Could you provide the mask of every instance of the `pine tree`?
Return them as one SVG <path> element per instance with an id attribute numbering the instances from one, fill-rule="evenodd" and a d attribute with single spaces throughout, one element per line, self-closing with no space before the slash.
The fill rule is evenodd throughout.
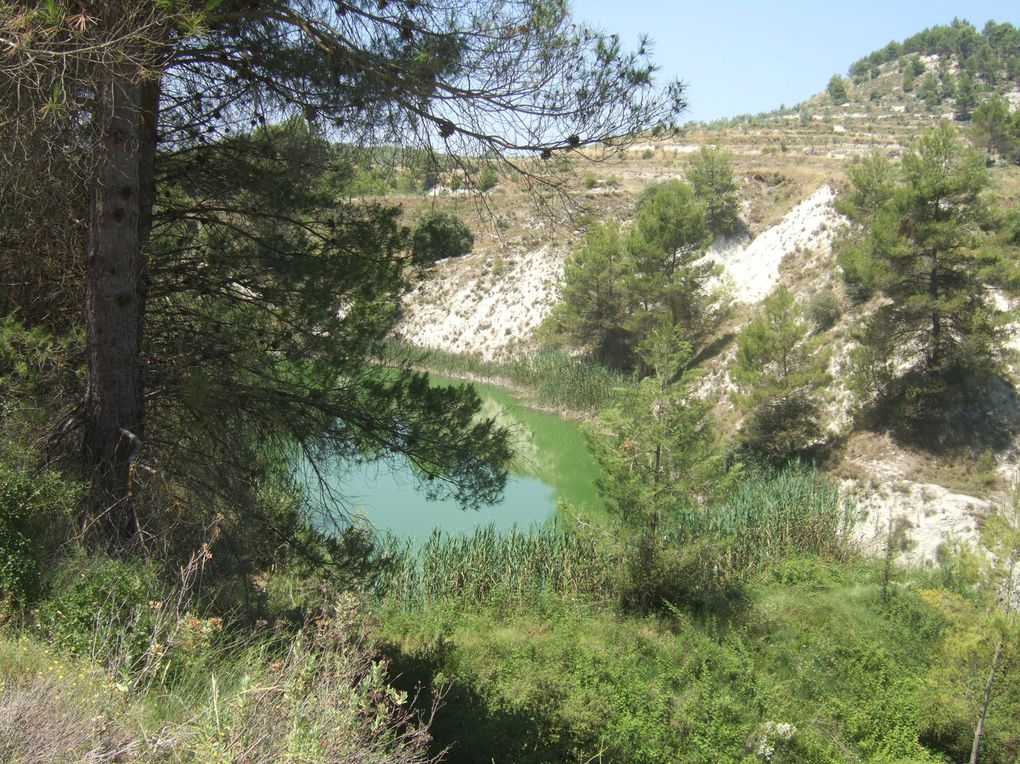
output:
<path id="1" fill-rule="evenodd" d="M 687 177 L 699 202 L 704 206 L 707 225 L 713 234 L 724 236 L 733 234 L 740 228 L 738 188 L 733 176 L 732 154 L 703 146 L 699 153 L 693 158 L 687 171 Z"/>
<path id="2" fill-rule="evenodd" d="M 631 269 L 625 236 L 615 220 L 602 225 L 597 223 L 589 229 L 581 246 L 566 259 L 559 301 L 550 316 L 544 330 L 573 344 L 589 348 L 594 359 L 617 368 L 629 366 L 634 362 L 632 337 L 625 328 L 627 316 L 627 295 L 625 283 Z"/>
<path id="3" fill-rule="evenodd" d="M 821 436 L 818 391 L 828 380 L 827 366 L 830 353 L 820 348 L 820 338 L 810 338 L 810 323 L 803 318 L 803 311 L 786 286 L 781 286 L 764 301 L 762 309 L 740 333 L 737 339 L 737 356 L 732 376 L 740 391 L 737 399 L 745 409 L 745 421 L 742 431 L 742 441 L 754 451 L 772 460 L 781 461 L 807 447 Z"/>
<path id="4" fill-rule="evenodd" d="M 991 239 L 984 229 L 989 219 L 981 195 L 989 180 L 979 152 L 964 146 L 956 130 L 946 121 L 920 138 L 917 151 L 905 154 L 899 171 L 900 181 L 894 193 L 869 216 L 859 216 L 864 229 L 859 256 L 868 260 L 876 288 L 887 300 L 869 319 L 862 334 L 864 354 L 859 356 L 859 369 L 875 391 L 887 395 L 903 389 L 891 370 L 896 357 L 909 363 L 910 417 L 939 416 L 936 402 L 957 382 L 974 378 L 995 367 L 999 345 L 994 323 L 995 310 L 987 303 L 980 277 L 979 248 Z"/>
<path id="5" fill-rule="evenodd" d="M 702 259 L 711 238 L 702 206 L 690 187 L 678 181 L 669 181 L 652 187 L 639 201 L 636 220 L 627 243 L 634 269 L 627 285 L 631 309 L 626 326 L 639 344 L 639 352 L 648 352 L 647 344 L 657 329 L 664 327 L 676 328 L 683 340 L 698 350 L 717 323 L 720 311 L 713 295 L 708 292 L 708 281 L 718 270 L 715 265 Z"/>
<path id="6" fill-rule="evenodd" d="M 431 2 L 291 2 L 138 3 L 85 1 L 72 7 L 2 8 L 3 27 L 20 40 L 0 71 L 5 117 L 27 125 L 43 112 L 66 123 L 67 144 L 91 159 L 77 180 L 94 195 L 82 232 L 88 254 L 80 277 L 85 304 L 61 306 L 69 315 L 84 314 L 88 390 L 64 431 L 83 433 L 82 459 L 92 480 L 86 525 L 115 547 L 144 540 L 138 513 L 143 476 L 190 455 L 176 444 L 185 437 L 199 449 L 188 466 L 250 462 L 237 446 L 308 441 L 317 424 L 329 451 L 345 459 L 406 452 L 421 473 L 458 496 L 491 495 L 503 478 L 491 458 L 504 451 L 494 431 L 471 433 L 471 392 L 435 393 L 397 359 L 398 373 L 370 373 L 402 287 L 400 256 L 406 241 L 391 209 L 378 205 L 300 204 L 314 188 L 288 182 L 271 189 L 271 179 L 319 164 L 286 150 L 290 138 L 262 130 L 270 122 L 295 117 L 348 148 L 411 144 L 427 157 L 490 155 L 537 184 L 557 186 L 553 152 L 599 145 L 675 119 L 684 106 L 679 82 L 656 90 L 645 52 L 627 53 L 616 38 L 571 22 L 565 2 L 479 2 L 454 8 Z M 207 473 L 189 483 L 204 496 L 229 497 Z M 478 436 L 484 457 L 472 457 L 467 441 Z M 344 287 L 329 298 L 326 285 Z"/>
<path id="7" fill-rule="evenodd" d="M 689 513 L 699 510 L 721 476 L 721 465 L 714 450 L 714 437 L 706 403 L 691 392 L 695 374 L 690 370 L 691 349 L 671 327 L 662 327 L 654 332 L 645 362 L 655 372 L 632 387 L 623 388 L 617 403 L 600 417 L 609 435 L 600 432 L 590 435 L 590 446 L 603 475 L 597 485 L 610 511 L 619 517 L 624 528 L 638 546 L 630 564 L 639 605 L 650 606 L 657 593 L 656 568 L 663 536 Z"/>

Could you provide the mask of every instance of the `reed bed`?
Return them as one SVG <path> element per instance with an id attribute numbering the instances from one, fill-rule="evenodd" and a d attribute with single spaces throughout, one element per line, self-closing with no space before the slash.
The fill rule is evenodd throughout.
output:
<path id="1" fill-rule="evenodd" d="M 384 547 L 388 563 L 377 580 L 377 595 L 380 599 L 422 606 L 445 599 L 520 603 L 543 594 L 570 595 L 582 594 L 604 596 L 613 592 L 618 559 L 612 552 L 601 547 L 594 538 L 550 529 L 521 530 L 516 528 L 504 533 L 497 532 L 493 526 L 485 526 L 468 535 L 446 535 L 437 529 L 420 549 L 414 551 L 408 543 L 401 546 L 391 539 Z"/>
<path id="2" fill-rule="evenodd" d="M 671 536 L 679 544 L 708 540 L 723 550 L 721 564 L 731 571 L 751 571 L 783 557 L 800 554 L 810 554 L 845 559 L 853 553 L 852 537 L 853 505 L 832 482 L 812 468 L 801 465 L 792 465 L 778 472 L 755 471 L 721 504 L 707 512 L 692 510 L 679 517 Z"/>
<path id="3" fill-rule="evenodd" d="M 429 350 L 421 359 L 422 364 L 434 372 L 454 376 L 465 376 L 510 383 L 523 389 L 529 399 L 538 404 L 591 414 L 613 403 L 616 389 L 631 382 L 629 377 L 596 364 L 572 357 L 559 350 L 546 348 L 529 355 L 519 355 L 505 361 L 485 361 L 472 356 Z"/>

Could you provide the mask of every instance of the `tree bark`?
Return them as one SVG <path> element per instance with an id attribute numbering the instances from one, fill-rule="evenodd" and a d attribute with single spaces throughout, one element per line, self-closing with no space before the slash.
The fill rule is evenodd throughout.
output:
<path id="1" fill-rule="evenodd" d="M 96 98 L 102 160 L 91 187 L 89 236 L 86 267 L 86 348 L 88 379 L 85 406 L 84 462 L 91 474 L 85 528 L 92 533 L 99 533 L 108 546 L 119 548 L 138 540 L 140 532 L 134 492 L 134 468 L 142 442 L 144 418 L 141 370 L 141 346 L 144 299 L 142 284 L 142 246 L 151 225 L 152 190 L 141 186 L 152 179 L 151 161 L 146 168 L 143 131 L 144 88 L 135 67 L 126 64 L 120 71 L 114 69 Z M 143 213 L 143 199 L 150 209 Z"/>

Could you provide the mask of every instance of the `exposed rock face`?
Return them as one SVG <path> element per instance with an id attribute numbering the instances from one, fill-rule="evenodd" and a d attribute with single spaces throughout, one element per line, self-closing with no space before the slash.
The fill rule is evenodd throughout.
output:
<path id="1" fill-rule="evenodd" d="M 833 235 L 841 220 L 833 205 L 835 193 L 830 186 L 824 185 L 789 212 L 777 223 L 752 240 L 728 240 L 712 245 L 706 257 L 722 266 L 724 282 L 728 282 L 734 301 L 741 303 L 757 303 L 764 299 L 779 283 L 781 263 L 786 256 L 798 250 L 823 251 L 827 254 L 831 249 Z"/>
<path id="2" fill-rule="evenodd" d="M 548 244 L 533 250 L 520 250 L 502 257 L 486 254 L 474 254 L 461 258 L 439 261 L 429 278 L 420 283 L 404 300 L 404 317 L 395 330 L 398 336 L 417 346 L 459 353 L 470 353 L 489 360 L 508 356 L 528 347 L 539 324 L 546 318 L 555 302 L 566 252 Z"/>
<path id="3" fill-rule="evenodd" d="M 494 359 L 504 358 L 535 347 L 535 331 L 554 306 L 568 247 L 549 243 L 530 247 L 518 244 L 500 253 L 491 250 L 441 262 L 404 300 L 405 315 L 396 333 L 414 345 Z M 940 547 L 949 540 L 978 541 L 980 519 L 994 511 L 999 494 L 975 490 L 980 496 L 966 495 L 967 488 L 955 487 L 951 474 L 942 482 L 937 469 L 922 469 L 923 455 L 898 447 L 888 437 L 867 433 L 846 454 L 836 474 L 843 473 L 842 487 L 856 503 L 857 520 L 856 537 L 864 552 L 883 555 L 891 534 L 897 559 L 912 564 L 935 564 Z M 822 185 L 757 237 L 718 242 L 705 255 L 723 268 L 718 285 L 725 285 L 745 318 L 782 280 L 803 300 L 821 288 L 840 289 L 832 243 L 845 219 L 834 209 L 835 193 L 830 185 Z M 850 309 L 830 332 L 833 353 L 830 370 L 833 380 L 824 404 L 823 424 L 832 435 L 852 433 L 850 393 L 847 388 L 853 327 L 863 319 L 862 308 Z M 728 372 L 736 348 L 732 343 L 707 365 L 697 387 L 698 395 L 716 398 L 725 409 L 733 386 Z M 1011 477 L 1017 448 L 997 457 L 999 475 Z M 1020 324 L 1010 324 L 1008 346 L 1020 349 Z M 991 296 L 1000 308 L 1014 308 L 1014 302 L 994 289 Z"/>

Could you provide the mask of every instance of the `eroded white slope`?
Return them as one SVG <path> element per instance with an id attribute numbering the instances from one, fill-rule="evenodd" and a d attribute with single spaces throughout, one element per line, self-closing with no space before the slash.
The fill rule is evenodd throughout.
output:
<path id="1" fill-rule="evenodd" d="M 842 221 L 834 207 L 835 192 L 830 186 L 824 185 L 790 211 L 777 223 L 752 240 L 729 240 L 713 244 L 705 258 L 721 265 L 723 269 L 723 282 L 729 286 L 734 300 L 741 303 L 757 303 L 766 297 L 779 283 L 781 262 L 788 255 L 800 250 L 828 253 L 830 249 L 834 232 Z"/>

